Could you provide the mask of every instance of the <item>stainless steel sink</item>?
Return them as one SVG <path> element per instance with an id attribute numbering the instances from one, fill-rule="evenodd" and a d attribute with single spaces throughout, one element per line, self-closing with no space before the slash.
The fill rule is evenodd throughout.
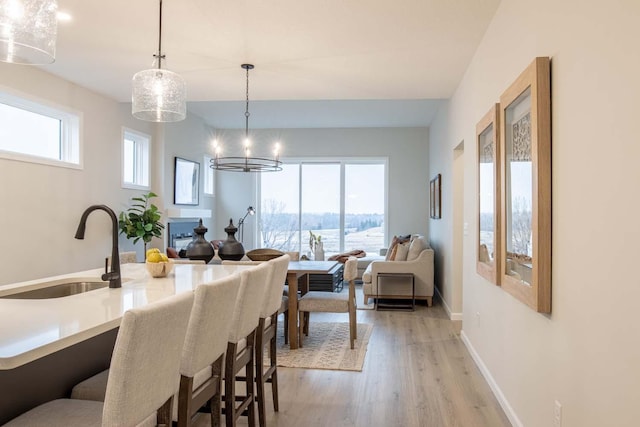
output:
<path id="1" fill-rule="evenodd" d="M 94 290 L 108 287 L 109 282 L 87 281 L 76 281 L 74 282 L 69 282 L 27 291 L 1 296 L 0 298 L 9 299 L 47 299 L 64 297 L 91 291 Z"/>

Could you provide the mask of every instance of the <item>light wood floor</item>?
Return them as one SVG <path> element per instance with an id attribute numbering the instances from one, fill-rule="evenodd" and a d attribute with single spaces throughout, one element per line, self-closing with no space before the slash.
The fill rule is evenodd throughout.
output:
<path id="1" fill-rule="evenodd" d="M 356 372 L 278 368 L 279 381 L 280 411 L 275 414 L 270 397 L 270 385 L 267 385 L 267 426 L 361 426 L 498 427 L 511 425 L 459 337 L 460 324 L 449 320 L 438 301 L 434 301 L 434 307 L 418 306 L 415 312 L 357 310 L 358 322 L 374 324 L 362 373 Z M 314 321 L 348 321 L 347 314 L 312 313 L 311 334 Z M 203 415 L 196 420 L 195 426 L 201 427 L 210 426 L 208 416 Z M 242 419 L 239 424 L 247 425 L 246 419 Z"/>

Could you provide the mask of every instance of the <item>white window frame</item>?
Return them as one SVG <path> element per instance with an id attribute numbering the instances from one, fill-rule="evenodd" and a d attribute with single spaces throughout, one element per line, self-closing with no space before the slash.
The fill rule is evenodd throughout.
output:
<path id="1" fill-rule="evenodd" d="M 203 175 L 203 195 L 210 197 L 215 197 L 215 170 L 211 167 L 211 163 L 212 157 L 204 154 L 204 159 L 203 164 L 204 168 Z"/>
<path id="2" fill-rule="evenodd" d="M 59 136 L 60 148 L 60 159 L 55 159 L 14 151 L 0 149 L 0 158 L 59 167 L 83 169 L 82 127 L 83 121 L 82 113 L 30 95 L 0 85 L 0 103 L 19 109 L 55 119 L 61 122 L 61 131 Z"/>
<path id="3" fill-rule="evenodd" d="M 385 169 L 384 176 L 384 198 L 385 214 L 384 212 L 383 242 L 387 242 L 389 206 L 388 201 L 389 193 L 388 189 L 389 171 L 389 161 L 388 157 L 342 157 L 338 158 L 328 157 L 303 157 L 301 158 L 285 158 L 281 159 L 284 164 L 293 164 L 301 167 L 305 164 L 336 164 L 340 165 L 340 227 L 344 231 L 345 221 L 345 169 L 346 165 L 361 164 L 383 164 Z M 262 183 L 258 178 L 257 193 L 258 217 L 255 223 L 260 225 L 260 217 L 262 198 Z M 341 232 L 340 243 L 340 251 L 344 252 L 344 236 Z M 300 235 L 299 242 L 299 250 L 302 251 L 303 244 L 306 240 Z M 261 233 L 257 230 L 254 237 L 254 246 L 259 244 L 257 236 Z M 299 181 L 299 204 L 302 199 L 302 185 Z M 302 212 L 299 210 L 299 225 L 301 222 Z M 298 180 L 302 180 L 302 175 L 299 171 Z"/>
<path id="4" fill-rule="evenodd" d="M 150 181 L 151 181 L 150 167 L 151 159 L 151 136 L 141 132 L 124 127 L 122 127 L 121 150 L 121 188 L 145 190 L 149 190 L 151 187 Z M 133 169 L 134 182 L 125 182 L 125 140 L 130 140 L 134 141 L 134 149 L 135 151 Z"/>

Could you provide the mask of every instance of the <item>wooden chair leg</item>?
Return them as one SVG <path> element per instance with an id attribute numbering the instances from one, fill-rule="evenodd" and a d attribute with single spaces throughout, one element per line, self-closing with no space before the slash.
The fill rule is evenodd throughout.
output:
<path id="1" fill-rule="evenodd" d="M 264 362 L 264 351 L 265 347 L 264 338 L 264 328 L 265 320 L 261 318 L 259 322 L 258 328 L 256 335 L 255 355 L 256 361 L 255 365 L 256 373 L 256 392 L 258 404 L 258 418 L 260 427 L 266 427 L 265 398 L 265 379 L 263 374 L 264 368 L 263 364 Z"/>
<path id="2" fill-rule="evenodd" d="M 354 349 L 354 342 L 357 338 L 357 330 L 356 317 L 355 308 L 350 308 L 349 311 L 350 336 L 350 343 L 351 349 Z"/>
<path id="3" fill-rule="evenodd" d="M 229 342 L 226 354 L 225 371 L 225 413 L 226 427 L 235 427 L 236 423 L 235 410 L 235 358 L 237 345 Z"/>
<path id="4" fill-rule="evenodd" d="M 270 349 L 269 353 L 270 359 L 270 365 L 273 369 L 271 376 L 272 397 L 274 409 L 275 413 L 279 411 L 278 388 L 277 365 L 277 336 L 274 334 L 270 341 Z"/>
<path id="5" fill-rule="evenodd" d="M 171 426 L 172 421 L 173 399 L 172 395 L 163 406 L 158 409 L 157 414 L 157 426 Z"/>
<path id="6" fill-rule="evenodd" d="M 305 312 L 305 324 L 304 333 L 307 337 L 309 334 L 309 330 L 310 316 L 310 312 Z"/>
<path id="7" fill-rule="evenodd" d="M 304 327 L 305 319 L 305 313 L 301 311 L 299 313 L 299 329 L 298 333 L 299 337 L 299 347 L 302 348 L 303 346 Z"/>
<path id="8" fill-rule="evenodd" d="M 211 414 L 211 427 L 221 427 L 221 397 L 222 387 L 223 365 L 223 361 L 224 357 L 222 355 L 212 366 L 212 371 L 213 377 L 217 377 L 218 387 L 217 385 L 218 393 L 210 400 Z"/>
<path id="9" fill-rule="evenodd" d="M 288 335 L 289 327 L 289 315 L 288 311 L 286 311 L 283 313 L 284 317 L 284 343 L 287 344 L 289 343 L 289 333 Z"/>

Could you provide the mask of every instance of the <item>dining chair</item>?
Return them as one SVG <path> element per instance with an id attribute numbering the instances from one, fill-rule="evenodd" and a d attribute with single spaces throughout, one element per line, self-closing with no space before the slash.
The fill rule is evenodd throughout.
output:
<path id="1" fill-rule="evenodd" d="M 268 261 L 272 266 L 272 270 L 268 280 L 264 303 L 261 310 L 256 336 L 256 383 L 258 403 L 259 426 L 266 427 L 265 394 L 265 382 L 271 382 L 274 411 L 279 412 L 277 372 L 276 343 L 277 331 L 277 319 L 283 304 L 283 298 L 282 294 L 287 274 L 290 257 L 286 254 Z M 264 370 L 264 352 L 268 344 L 269 362 L 268 369 Z"/>
<path id="2" fill-rule="evenodd" d="M 224 384 L 224 410 L 227 427 L 236 426 L 238 418 L 246 411 L 249 425 L 255 427 L 255 407 L 254 402 L 256 398 L 254 390 L 255 373 L 255 337 L 259 322 L 259 318 L 265 298 L 268 281 L 272 268 L 272 264 L 265 262 L 241 272 L 241 281 L 236 304 L 233 313 L 230 332 L 228 338 L 225 361 Z M 246 392 L 244 396 L 236 396 L 236 378 L 240 381 L 244 380 Z M 242 370 L 246 371 L 243 379 L 238 375 Z"/>
<path id="3" fill-rule="evenodd" d="M 220 426 L 221 404 L 221 391 L 223 364 L 232 317 L 240 285 L 240 274 L 234 274 L 209 283 L 196 286 L 195 297 L 187 330 L 180 365 L 180 387 L 174 398 L 173 411 L 173 420 L 179 427 L 191 425 L 191 418 L 207 403 L 211 412 L 211 426 Z M 72 391 L 72 399 L 103 400 L 108 370 L 77 384 Z"/>
<path id="4" fill-rule="evenodd" d="M 141 307 L 129 310 L 124 313 L 114 348 L 103 402 L 73 399 L 59 399 L 45 403 L 10 421 L 6 426 L 16 427 L 27 426 L 67 427 L 74 426 L 137 426 L 170 425 L 172 415 L 173 397 L 179 383 L 180 358 L 193 301 L 193 293 L 185 293 Z"/>
<path id="5" fill-rule="evenodd" d="M 357 275 L 357 257 L 349 257 L 345 263 L 343 279 L 349 283 L 349 290 L 347 295 L 340 293 L 317 291 L 312 291 L 308 292 L 301 297 L 298 302 L 299 318 L 299 346 L 303 347 L 303 339 L 305 332 L 308 336 L 308 326 L 306 329 L 304 325 L 310 323 L 308 313 L 313 312 L 349 312 L 350 338 L 350 345 L 352 350 L 354 347 L 354 342 L 357 337 L 355 287 L 355 279 Z"/>

